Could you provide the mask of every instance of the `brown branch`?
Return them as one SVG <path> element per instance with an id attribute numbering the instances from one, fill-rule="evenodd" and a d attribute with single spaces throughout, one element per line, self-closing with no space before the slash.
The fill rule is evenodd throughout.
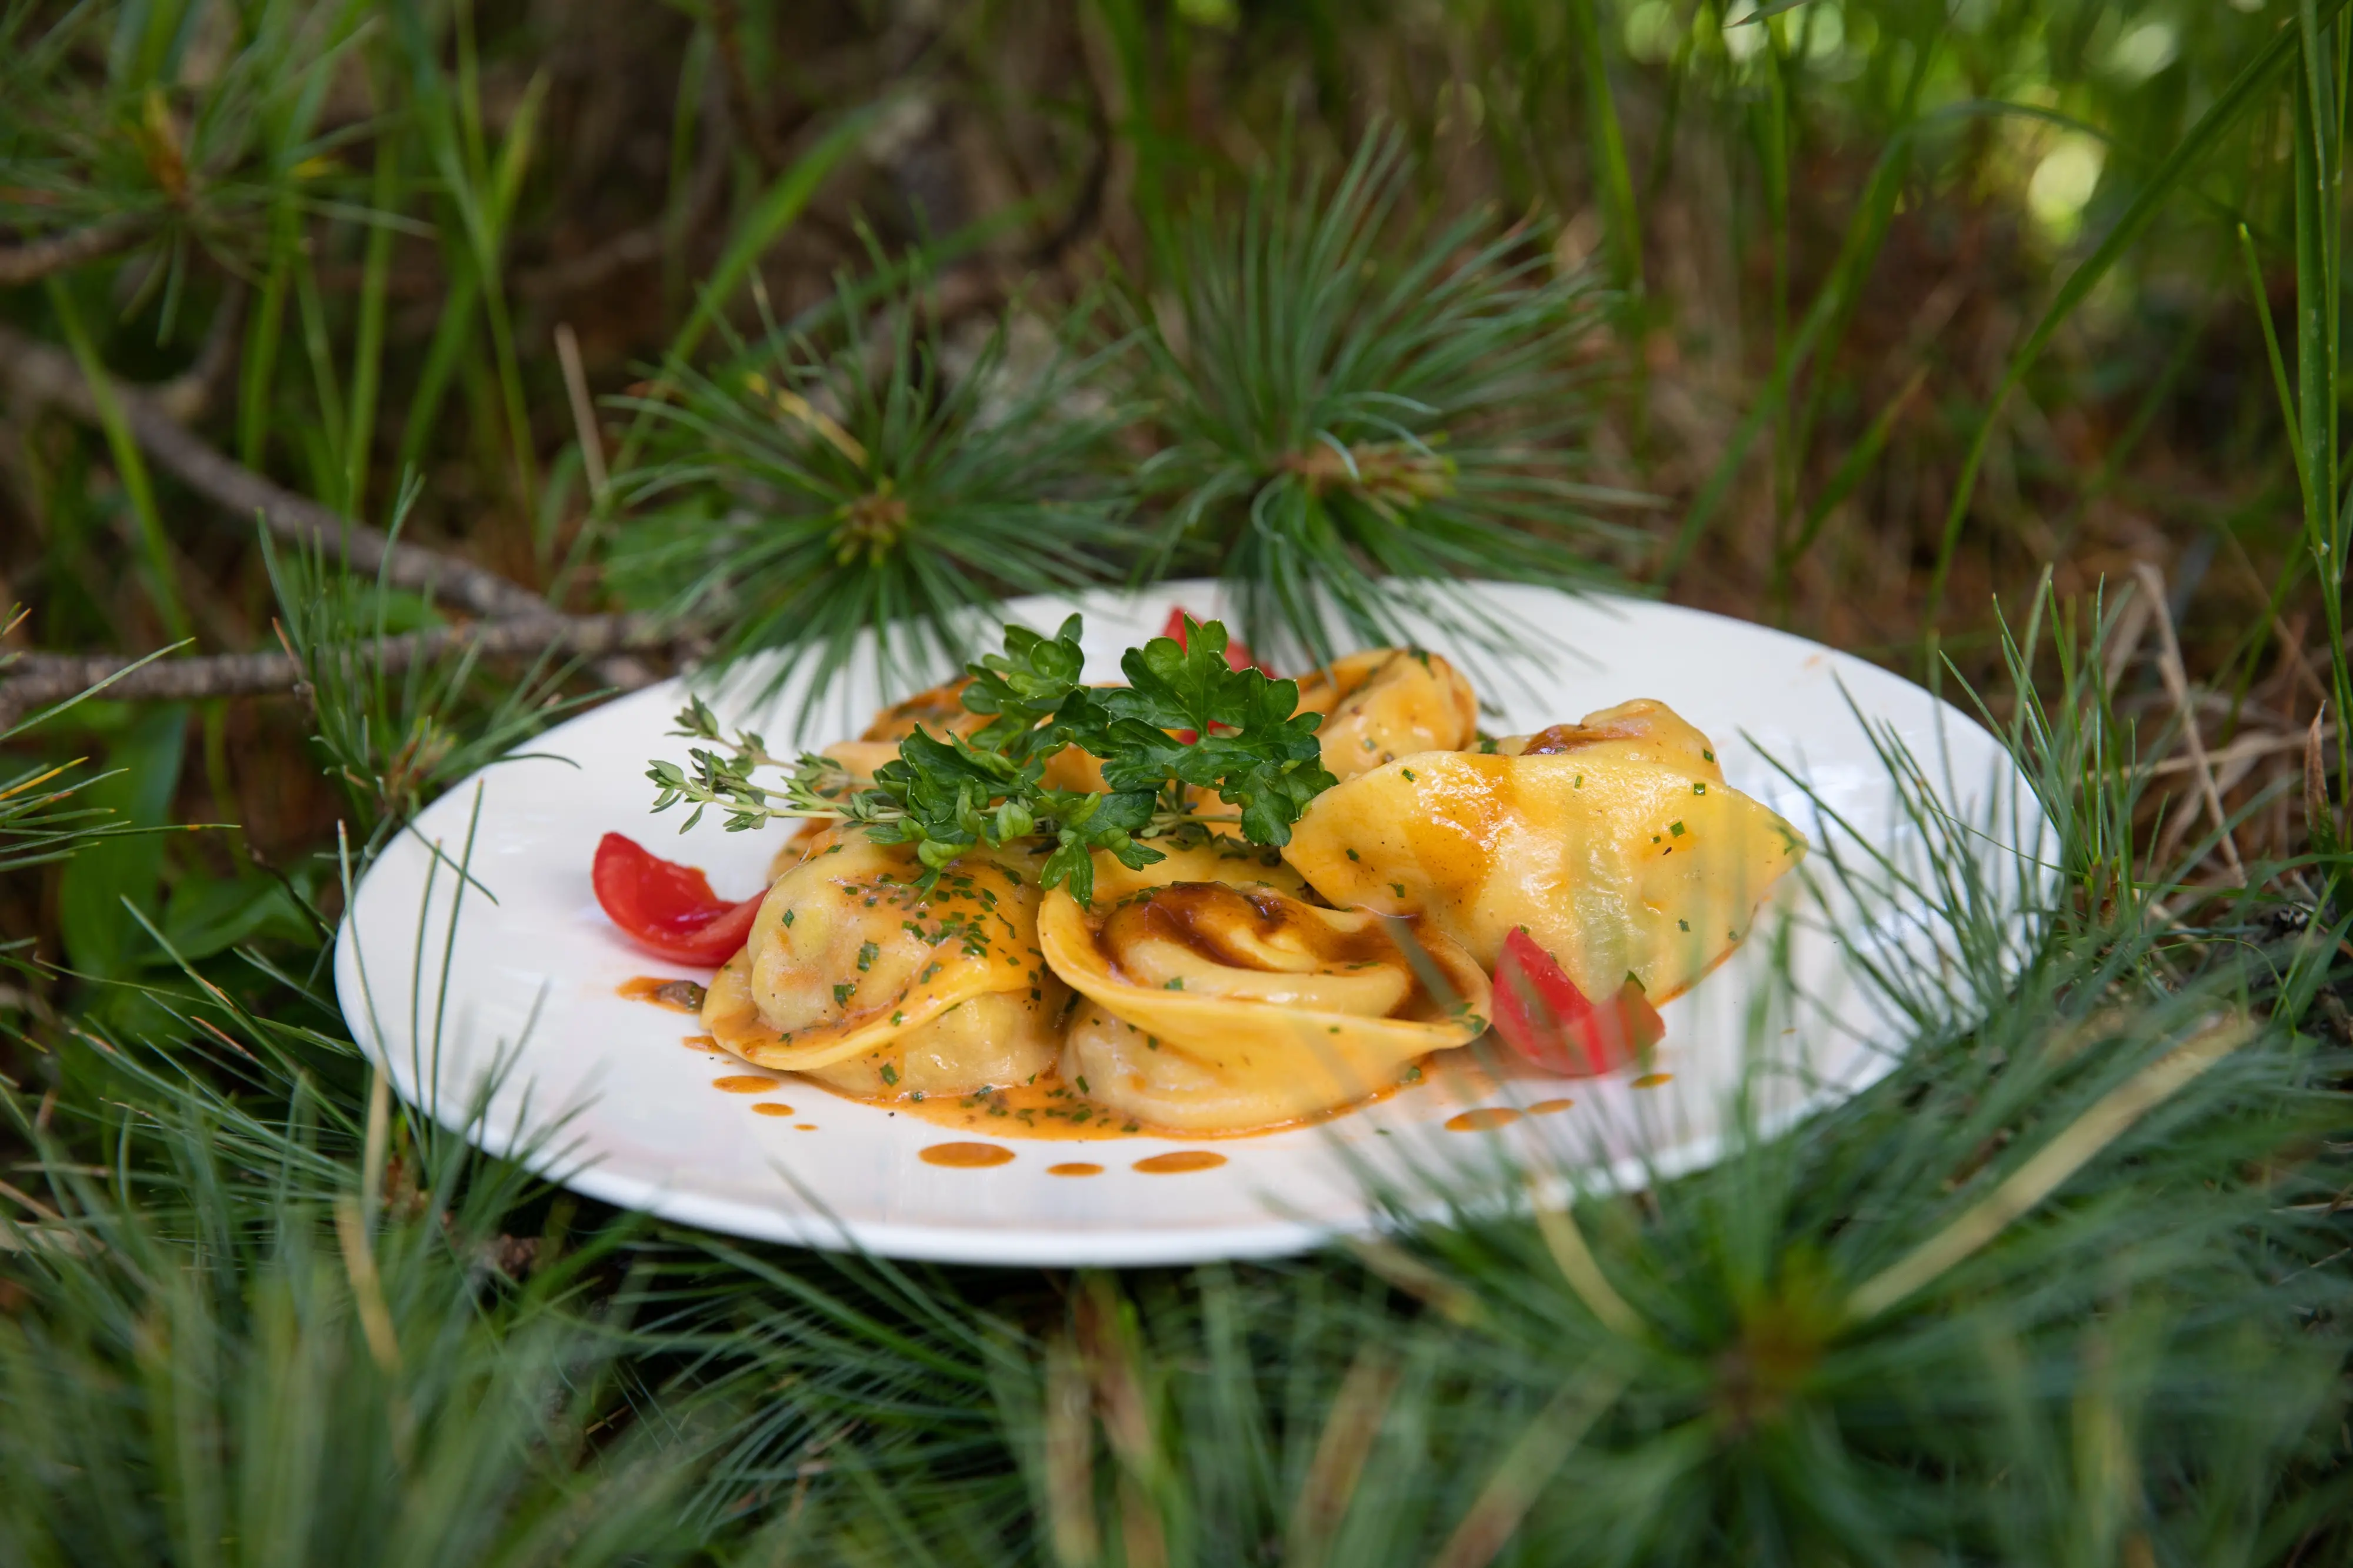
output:
<path id="1" fill-rule="evenodd" d="M 258 514 L 274 535 L 340 555 L 353 571 L 382 574 L 391 584 L 432 595 L 442 603 L 489 616 L 544 620 L 557 614 L 541 596 L 495 573 L 422 547 L 396 542 L 381 531 L 344 518 L 318 502 L 293 493 L 222 455 L 169 416 L 148 392 L 118 381 L 113 390 L 133 438 L 155 465 L 220 507 L 243 518 Z M 97 400 L 69 354 L 0 325 L 0 375 L 24 397 L 61 409 L 86 422 L 98 422 Z"/>
<path id="2" fill-rule="evenodd" d="M 69 699 L 113 679 L 100 695 L 111 700 L 184 701 L 232 697 L 295 695 L 305 686 L 306 671 L 300 660 L 283 651 L 161 659 L 135 666 L 119 655 L 25 654 L 0 665 L 0 731 L 8 728 L 18 715 Z M 549 654 L 590 658 L 675 646 L 686 635 L 674 624 L 636 615 L 543 616 L 535 618 L 434 627 L 328 652 L 350 654 L 394 673 L 443 654 L 470 648 L 478 657 L 508 658 Z"/>
<path id="3" fill-rule="evenodd" d="M 31 283 L 69 268 L 116 254 L 138 243 L 151 229 L 144 217 L 118 216 L 86 226 L 11 247 L 0 247 L 0 287 L 15 287 Z"/>

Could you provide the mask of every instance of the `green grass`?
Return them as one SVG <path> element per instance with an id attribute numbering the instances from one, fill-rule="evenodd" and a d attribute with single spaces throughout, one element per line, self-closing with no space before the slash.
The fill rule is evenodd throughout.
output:
<path id="1" fill-rule="evenodd" d="M 695 618 L 718 648 L 828 658 L 860 624 L 910 613 L 909 682 L 999 593 L 1196 566 L 1233 575 L 1278 637 L 1335 603 L 1362 635 L 1457 572 L 1630 584 L 1866 649 L 1970 704 L 2010 740 L 2055 826 L 2056 892 L 2023 928 L 1947 823 L 1910 901 L 1960 961 L 1873 977 L 1910 1025 L 1890 1079 L 1788 1135 L 1743 1139 L 1715 1168 L 1530 1219 L 1476 1211 L 1287 1263 L 1104 1275 L 905 1268 L 678 1231 L 550 1189 L 392 1101 L 343 1031 L 326 958 L 349 879 L 420 805 L 628 671 L 467 654 L 386 672 L 369 650 L 448 615 L 311 552 L 275 551 L 144 460 L 118 408 L 86 424 L 12 402 L 0 430 L 0 595 L 31 609 L 5 649 L 293 653 L 303 696 L 165 707 L 94 697 L 0 732 L 0 1558 L 21 1563 L 2332 1563 L 2352 1555 L 2347 1412 L 2348 746 L 2297 738 L 2353 703 L 2343 620 L 2342 158 L 2350 69 L 2341 8 L 1811 0 L 1745 21 L 1711 4 L 965 7 L 921 26 L 856 5 L 603 8 L 575 26 L 470 5 L 0 1 L 0 250 L 120 224 L 73 266 L 0 289 L 0 320 L 164 395 L 213 447 L 325 503 L 525 581 L 569 610 L 644 605 Z M 2158 628 L 2129 587 L 2137 560 L 2161 565 L 2204 749 L 2272 748 L 2218 783 L 2244 887 L 2191 780 Z M 575 327 L 604 428 L 576 423 L 551 342 Z M 1463 1172 L 1383 1196 L 1415 1214 Z M 594 440 L 616 476 L 602 500 L 580 481 Z"/>

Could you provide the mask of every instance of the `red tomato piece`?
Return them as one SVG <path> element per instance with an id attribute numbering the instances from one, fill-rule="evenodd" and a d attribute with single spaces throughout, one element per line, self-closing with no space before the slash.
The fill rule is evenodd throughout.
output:
<path id="1" fill-rule="evenodd" d="M 656 857 L 626 836 L 607 832 L 599 842 L 591 876 L 597 900 L 609 918 L 638 945 L 664 959 L 716 968 L 744 946 L 762 895 L 736 903 L 717 898 L 702 871 Z"/>
<path id="2" fill-rule="evenodd" d="M 1160 635 L 1176 640 L 1181 647 L 1187 646 L 1187 623 L 1199 624 L 1200 618 L 1179 606 L 1171 611 Z M 1264 668 L 1252 655 L 1247 644 L 1230 635 L 1224 655 L 1229 668 L 1237 670 L 1252 668 Z"/>
<path id="3" fill-rule="evenodd" d="M 1524 931 L 1515 929 L 1506 939 L 1494 973 L 1494 1031 L 1533 1064 L 1567 1077 L 1594 1077 L 1632 1063 L 1663 1037 L 1663 1022 L 1638 984 L 1630 977 L 1615 995 L 1599 1007 L 1586 996 L 1553 957 Z"/>
<path id="4" fill-rule="evenodd" d="M 1187 626 L 1199 624 L 1200 619 L 1181 607 L 1172 609 L 1160 635 L 1176 640 L 1181 649 L 1187 646 Z M 1265 668 L 1252 656 L 1247 644 L 1230 636 L 1224 654 L 1229 668 L 1238 670 L 1251 668 Z M 1198 732 L 1189 729 L 1181 729 L 1172 732 L 1182 744 L 1191 745 L 1198 739 Z"/>

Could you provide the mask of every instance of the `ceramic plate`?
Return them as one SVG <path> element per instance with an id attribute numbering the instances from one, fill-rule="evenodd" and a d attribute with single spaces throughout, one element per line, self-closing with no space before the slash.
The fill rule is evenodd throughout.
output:
<path id="1" fill-rule="evenodd" d="M 1514 1074 L 1464 1050 L 1385 1101 L 1314 1126 L 1240 1139 L 1176 1142 L 1139 1135 L 1090 1142 L 994 1139 L 1012 1158 L 984 1168 L 941 1167 L 921 1156 L 961 1133 L 693 1048 L 694 1019 L 617 993 L 634 976 L 708 978 L 638 953 L 607 922 L 590 892 L 590 858 L 608 829 L 702 868 L 724 897 L 754 894 L 784 829 L 727 835 L 712 818 L 681 837 L 678 815 L 649 816 L 648 759 L 685 754 L 669 731 L 684 692 L 675 681 L 633 693 L 565 723 L 438 800 L 366 872 L 339 937 L 336 975 L 343 1014 L 404 1097 L 495 1153 L 515 1157 L 597 1199 L 743 1236 L 909 1258 L 993 1264 L 1121 1266 L 1283 1254 L 1379 1221 L 1367 1189 L 1391 1177 L 1424 1193 L 1435 1173 L 1458 1195 L 1514 1168 L 1543 1168 L 1560 1179 L 1637 1182 L 1708 1163 L 1725 1146 L 1736 1092 L 1757 1124 L 1775 1129 L 1854 1092 L 1888 1070 L 1905 1034 L 1863 971 L 1954 975 L 1957 948 L 1904 889 L 1905 875 L 1963 876 L 2010 908 L 2031 876 L 2014 847 L 2041 845 L 2045 828 L 2005 750 L 1978 722 L 1915 685 L 1868 664 L 1785 634 L 1685 608 L 1498 585 L 1475 591 L 1514 653 L 1481 656 L 1433 626 L 1425 641 L 1473 670 L 1493 733 L 1525 732 L 1637 696 L 1663 700 L 1713 737 L 1727 779 L 1805 830 L 1815 847 L 1800 877 L 1784 878 L 1751 940 L 1692 992 L 1662 1008 L 1668 1034 L 1649 1073 L 1571 1081 Z M 1214 615 L 1222 603 L 1212 584 L 1177 582 L 1141 595 L 1013 603 L 1009 616 L 1044 629 L 1082 608 L 1091 679 L 1114 677 L 1119 652 L 1159 631 L 1172 605 Z M 797 685 L 758 705 L 739 687 L 714 699 L 722 719 L 814 746 L 857 731 L 880 698 L 871 670 L 839 679 L 797 736 Z"/>

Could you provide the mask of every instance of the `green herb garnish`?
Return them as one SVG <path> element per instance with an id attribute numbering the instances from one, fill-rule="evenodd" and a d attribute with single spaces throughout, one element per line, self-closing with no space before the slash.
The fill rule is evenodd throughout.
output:
<path id="1" fill-rule="evenodd" d="M 659 788 L 654 811 L 690 802 L 689 828 L 712 805 L 726 810 L 725 827 L 737 832 L 779 817 L 817 817 L 860 823 L 876 844 L 913 844 L 926 874 L 915 885 L 927 892 L 948 864 L 972 847 L 1020 846 L 1046 852 L 1043 887 L 1066 886 L 1081 902 L 1092 901 L 1092 854 L 1100 849 L 1138 870 L 1164 858 L 1139 839 L 1202 833 L 1209 822 L 1238 822 L 1250 843 L 1281 847 L 1310 800 L 1337 781 L 1321 764 L 1317 714 L 1297 714 L 1297 683 L 1226 664 L 1227 630 L 1219 623 L 1187 623 L 1187 642 L 1159 637 L 1123 657 L 1128 687 L 1102 691 L 1082 684 L 1081 617 L 1072 615 L 1050 638 L 1018 626 L 1005 628 L 1004 650 L 969 667 L 963 705 L 991 721 L 970 737 L 914 731 L 861 790 L 836 763 L 810 753 L 787 765 L 748 730 L 728 740 L 712 711 L 697 699 L 680 715 L 678 733 L 715 744 L 691 750 L 688 767 L 657 760 L 648 773 Z M 1100 760 L 1109 793 L 1050 789 L 1039 783 L 1047 759 L 1071 744 Z M 1187 789 L 1210 791 L 1240 815 L 1207 817 L 1194 810 Z M 762 786 L 753 774 L 765 767 L 786 770 L 782 787 Z"/>

